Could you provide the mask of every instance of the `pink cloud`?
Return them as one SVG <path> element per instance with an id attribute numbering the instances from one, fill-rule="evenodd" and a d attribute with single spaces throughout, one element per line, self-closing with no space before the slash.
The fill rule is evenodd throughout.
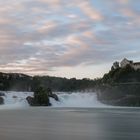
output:
<path id="1" fill-rule="evenodd" d="M 103 17 L 100 12 L 96 10 L 97 9 L 92 6 L 91 5 L 89 1 L 81 1 L 83 2 L 79 2 L 78 6 L 84 14 L 88 16 L 88 17 L 94 21 L 100 21 L 104 18 Z"/>

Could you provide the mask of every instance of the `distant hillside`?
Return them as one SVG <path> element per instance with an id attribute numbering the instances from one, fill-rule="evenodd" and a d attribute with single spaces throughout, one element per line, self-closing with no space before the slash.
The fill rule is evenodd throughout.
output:
<path id="1" fill-rule="evenodd" d="M 20 90 L 25 91 L 30 91 L 31 89 L 32 77 L 29 76 L 24 74 L 16 73 L 2 73 L 1 71 L 0 76 L 0 90 L 18 90 L 16 91 Z"/>
<path id="2" fill-rule="evenodd" d="M 51 88 L 54 91 L 79 91 L 90 90 L 94 90 L 95 84 L 96 83 L 95 80 L 86 79 L 86 78 L 81 80 L 74 78 L 69 79 L 65 78 L 56 77 L 44 76 L 36 76 L 32 77 L 24 74 L 16 73 L 0 73 L 0 90 L 6 90 L 23 91 L 34 91 L 38 84 L 39 85 L 43 85 L 43 86 Z"/>

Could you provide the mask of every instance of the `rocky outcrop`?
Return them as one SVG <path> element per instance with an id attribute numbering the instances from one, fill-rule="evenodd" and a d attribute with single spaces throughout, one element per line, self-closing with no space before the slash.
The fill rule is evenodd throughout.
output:
<path id="1" fill-rule="evenodd" d="M 5 93 L 1 92 L 0 91 L 0 96 L 5 96 Z"/>
<path id="2" fill-rule="evenodd" d="M 49 101 L 45 102 L 43 102 L 41 103 L 34 99 L 36 98 L 29 96 L 26 98 L 26 99 L 29 105 L 32 106 L 51 106 L 51 103 Z"/>
<path id="3" fill-rule="evenodd" d="M 59 101 L 59 99 L 57 95 L 51 92 L 53 91 L 49 88 L 47 88 L 47 92 L 49 97 L 53 98 L 57 101 Z"/>
<path id="4" fill-rule="evenodd" d="M 47 88 L 49 89 L 42 88 L 44 87 L 39 87 L 39 89 L 38 87 L 34 93 L 34 97 L 29 96 L 25 99 L 28 101 L 29 105 L 34 106 L 51 106 L 50 100 L 49 97 L 54 98 L 57 102 L 59 100 L 57 95 L 52 93 L 51 89 Z"/>
<path id="5" fill-rule="evenodd" d="M 14 99 L 18 98 L 18 97 L 14 95 L 14 96 L 11 97 L 14 98 L 16 98 Z"/>
<path id="6" fill-rule="evenodd" d="M 99 88 L 96 93 L 97 93 L 98 100 L 102 102 L 103 103 L 111 105 L 120 106 L 138 106 L 139 108 L 140 104 L 140 86 L 139 84 L 135 85 L 137 84 L 123 84 L 121 85 L 109 85 L 100 86 L 100 90 Z"/>
<path id="7" fill-rule="evenodd" d="M 0 105 L 4 104 L 4 100 L 1 96 L 0 99 Z"/>
<path id="8" fill-rule="evenodd" d="M 59 99 L 57 95 L 56 94 L 52 94 L 48 96 L 52 98 L 53 98 L 57 101 L 59 101 Z"/>
<path id="9" fill-rule="evenodd" d="M 34 98 L 30 96 L 29 95 L 26 99 L 29 105 L 32 106 L 34 105 Z"/>

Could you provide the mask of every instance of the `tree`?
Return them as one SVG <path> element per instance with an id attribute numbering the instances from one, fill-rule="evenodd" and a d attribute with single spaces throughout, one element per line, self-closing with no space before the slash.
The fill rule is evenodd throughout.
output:
<path id="1" fill-rule="evenodd" d="M 117 61 L 113 63 L 112 69 L 118 69 L 119 67 L 119 61 L 118 63 Z"/>
<path id="2" fill-rule="evenodd" d="M 34 99 L 35 105 L 40 105 L 49 106 L 50 104 L 48 93 L 46 89 L 41 86 L 37 88 L 36 89 L 34 93 Z"/>

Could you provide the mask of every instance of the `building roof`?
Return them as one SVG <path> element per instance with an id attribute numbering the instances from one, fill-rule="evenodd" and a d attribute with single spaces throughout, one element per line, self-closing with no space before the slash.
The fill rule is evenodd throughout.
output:
<path id="1" fill-rule="evenodd" d="M 140 62 L 135 62 L 134 65 L 140 65 Z"/>
<path id="2" fill-rule="evenodd" d="M 120 62 L 126 61 L 130 63 L 134 63 L 133 62 L 132 60 L 129 60 L 125 58 Z"/>

